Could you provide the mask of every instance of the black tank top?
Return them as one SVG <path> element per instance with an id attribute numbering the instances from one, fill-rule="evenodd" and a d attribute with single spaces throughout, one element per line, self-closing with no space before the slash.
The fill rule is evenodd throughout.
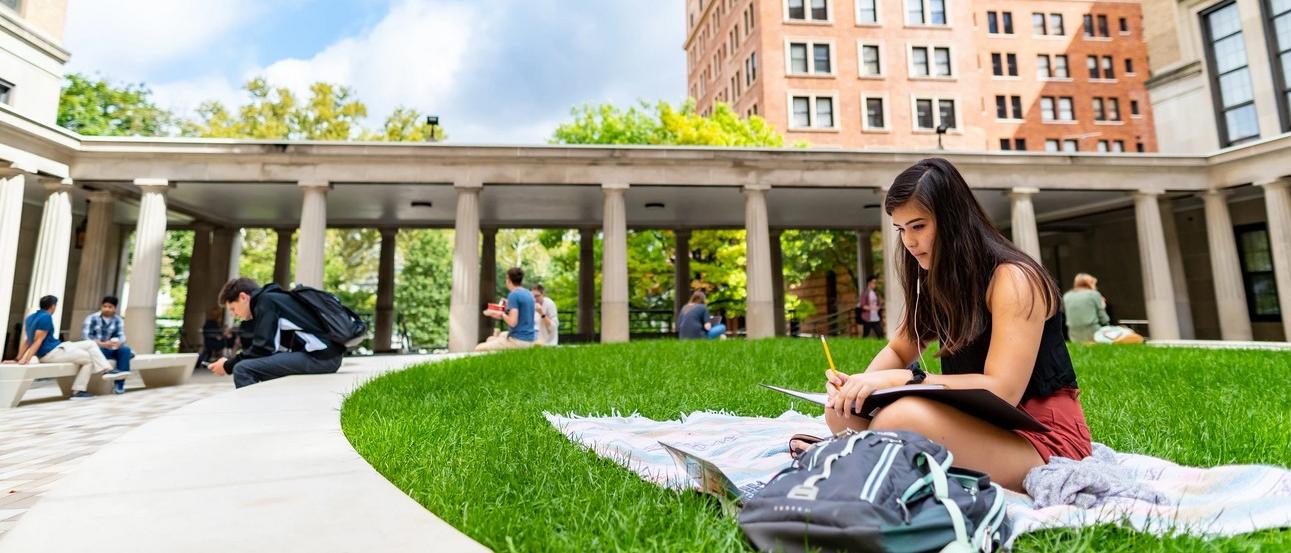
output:
<path id="1" fill-rule="evenodd" d="M 1062 313 L 1061 309 L 1045 322 L 1034 367 L 1022 399 L 1023 402 L 1034 397 L 1048 397 L 1061 388 L 1078 388 L 1077 381 L 1062 330 Z M 988 317 L 987 325 L 982 334 L 956 353 L 941 357 L 942 374 L 983 374 L 992 332 L 991 322 Z"/>

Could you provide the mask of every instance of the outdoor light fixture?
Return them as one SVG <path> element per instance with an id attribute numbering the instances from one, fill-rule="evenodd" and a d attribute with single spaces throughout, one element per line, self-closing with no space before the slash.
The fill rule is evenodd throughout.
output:
<path id="1" fill-rule="evenodd" d="M 431 142 L 436 142 L 435 132 L 439 125 L 439 117 L 434 115 L 427 115 L 426 118 L 426 123 L 430 128 L 430 134 L 428 140 Z"/>
<path id="2" fill-rule="evenodd" d="M 645 204 L 645 208 L 650 209 L 662 209 L 666 207 L 664 203 L 660 202 L 649 202 Z"/>
<path id="3" fill-rule="evenodd" d="M 936 132 L 938 139 L 938 150 L 944 150 L 942 143 L 942 136 L 947 132 L 949 127 L 946 123 L 942 123 L 936 128 Z"/>
<path id="4" fill-rule="evenodd" d="M 412 201 L 411 204 L 412 207 L 422 207 L 429 208 L 433 207 L 433 201 Z"/>
<path id="5" fill-rule="evenodd" d="M 881 207 L 880 204 L 874 203 L 870 203 L 872 204 L 865 204 L 862 209 L 876 209 Z"/>

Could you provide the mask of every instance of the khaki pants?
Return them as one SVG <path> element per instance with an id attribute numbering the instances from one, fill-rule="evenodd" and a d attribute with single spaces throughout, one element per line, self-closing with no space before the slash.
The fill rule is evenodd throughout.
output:
<path id="1" fill-rule="evenodd" d="M 523 349 L 533 347 L 536 342 L 530 341 L 523 341 L 512 338 L 509 336 L 495 336 L 477 345 L 474 351 L 479 352 L 508 350 L 513 349 Z"/>
<path id="2" fill-rule="evenodd" d="M 91 375 L 105 372 L 111 369 L 111 366 L 95 342 L 88 340 L 73 342 L 64 342 L 44 356 L 38 359 L 43 363 L 70 363 L 80 366 L 72 387 L 73 392 L 86 391 Z"/>

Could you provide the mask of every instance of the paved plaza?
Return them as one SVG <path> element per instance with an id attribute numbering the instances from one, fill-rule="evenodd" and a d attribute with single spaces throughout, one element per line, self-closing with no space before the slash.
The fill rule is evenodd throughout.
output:
<path id="1" fill-rule="evenodd" d="M 111 396 L 101 396 L 89 401 L 62 401 L 57 383 L 51 380 L 36 383 L 24 397 L 24 402 L 14 409 L 0 410 L 0 536 L 11 530 L 37 501 L 64 476 L 78 467 L 85 458 L 125 433 L 159 416 L 196 401 L 234 388 L 231 379 L 215 376 L 204 370 L 198 370 L 187 385 L 145 389 L 136 375 L 127 380 L 127 394 Z M 103 467 L 105 477 L 110 477 L 114 467 Z"/>

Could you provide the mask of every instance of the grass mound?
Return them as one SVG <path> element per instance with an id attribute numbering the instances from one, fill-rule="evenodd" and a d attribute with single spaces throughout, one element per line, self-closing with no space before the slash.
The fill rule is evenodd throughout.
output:
<path id="1" fill-rule="evenodd" d="M 665 491 L 569 442 L 542 418 L 542 411 L 583 414 L 639 413 L 653 419 L 672 419 L 694 410 L 722 410 L 741 415 L 775 416 L 790 408 L 818 415 L 821 409 L 757 387 L 759 381 L 811 389 L 822 386 L 824 359 L 815 340 L 785 340 L 696 342 L 656 341 L 604 346 L 544 348 L 429 364 L 381 377 L 357 390 L 343 405 L 342 423 L 345 434 L 367 461 L 407 494 L 452 525 L 494 550 L 597 550 L 738 551 L 748 549 L 736 523 L 700 494 Z M 1119 450 L 1162 456 L 1184 464 L 1268 463 L 1291 466 L 1291 353 L 1120 347 L 1072 347 L 1087 418 L 1095 439 Z M 1021 551 L 1212 550 L 1291 550 L 1291 530 L 1271 531 L 1210 542 L 1184 537 L 1163 540 L 1108 526 L 1078 531 L 1048 531 L 1024 537 L 1017 544 Z M 883 345 L 875 340 L 839 340 L 830 343 L 841 371 L 858 372 Z"/>

